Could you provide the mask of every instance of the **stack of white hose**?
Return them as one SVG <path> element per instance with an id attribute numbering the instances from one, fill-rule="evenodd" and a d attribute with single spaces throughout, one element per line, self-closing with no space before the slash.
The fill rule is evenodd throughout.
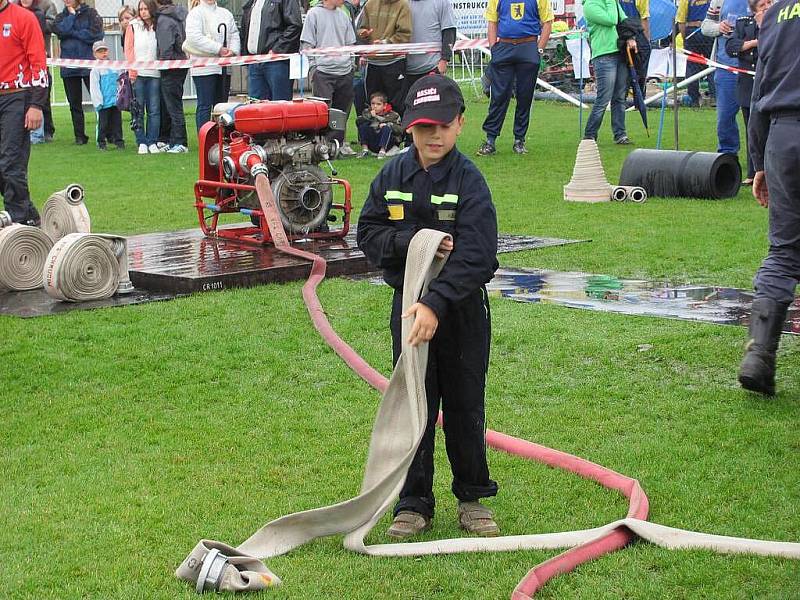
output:
<path id="1" fill-rule="evenodd" d="M 572 177 L 569 183 L 564 186 L 564 200 L 580 202 L 605 202 L 610 200 L 611 186 L 607 180 L 596 141 L 584 138 L 579 145 Z"/>
<path id="2" fill-rule="evenodd" d="M 89 233 L 91 229 L 89 213 L 84 203 L 84 189 L 78 184 L 71 184 L 64 189 L 53 193 L 46 202 L 43 209 L 42 222 L 42 229 L 55 242 L 67 235 L 73 233 Z"/>
<path id="3" fill-rule="evenodd" d="M 63 301 L 78 302 L 106 299 L 117 293 L 131 291 L 132 287 L 128 277 L 127 260 L 127 243 L 125 238 L 116 236 L 102 234 L 72 233 L 62 238 L 55 244 L 47 257 L 47 263 L 42 276 L 45 291 L 52 297 Z"/>
<path id="4" fill-rule="evenodd" d="M 53 244 L 52 240 L 44 232 L 37 228 L 19 224 L 10 224 L 10 218 L 6 218 L 7 212 L 0 216 L 0 261 L 0 289 L 6 289 L 14 291 L 25 291 L 37 288 L 41 285 L 41 275 L 49 252 Z"/>
<path id="5" fill-rule="evenodd" d="M 613 188 L 611 194 L 611 199 L 615 201 L 631 201 L 637 203 L 644 203 L 647 199 L 647 192 L 643 187 L 637 186 L 626 186 L 618 185 Z"/>

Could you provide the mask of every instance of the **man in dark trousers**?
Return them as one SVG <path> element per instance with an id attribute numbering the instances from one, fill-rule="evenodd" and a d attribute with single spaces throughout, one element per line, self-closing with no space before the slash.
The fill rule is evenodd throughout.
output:
<path id="1" fill-rule="evenodd" d="M 166 115 L 162 114 L 162 121 L 169 120 L 169 144 L 165 151 L 171 153 L 188 153 L 188 139 L 186 129 L 183 102 L 183 87 L 189 69 L 169 69 L 161 71 L 161 96 L 167 111 Z M 173 0 L 158 0 L 158 13 L 156 25 L 157 56 L 159 60 L 185 60 L 187 57 L 182 48 L 185 37 L 185 24 L 187 13 L 186 7 L 173 4 Z"/>
<path id="2" fill-rule="evenodd" d="M 525 142 L 541 58 L 550 36 L 554 14 L 549 0 L 526 0 L 522 3 L 509 0 L 489 0 L 485 13 L 488 26 L 488 41 L 491 51 L 491 81 L 489 110 L 482 127 L 487 137 L 476 153 L 481 157 L 496 154 L 496 139 L 500 134 L 514 87 L 516 92 L 516 107 L 514 119 L 514 137 L 513 152 L 517 154 L 527 154 Z"/>
<path id="3" fill-rule="evenodd" d="M 298 53 L 300 46 L 300 38 L 303 25 L 298 0 L 249 0 L 243 7 L 243 11 L 240 32 L 242 39 L 242 55 Z M 248 65 L 248 93 L 250 97 L 265 100 L 292 100 L 292 84 L 289 75 L 289 60 L 281 60 Z"/>
<path id="4" fill-rule="evenodd" d="M 794 301 L 795 288 L 800 280 L 800 133 L 800 53 L 796 50 L 800 37 L 800 3 L 796 0 L 779 0 L 764 15 L 759 36 L 759 61 L 756 68 L 748 133 L 751 156 L 756 170 L 753 185 L 753 194 L 760 204 L 769 209 L 769 251 L 754 279 L 755 295 L 751 316 L 749 340 L 739 372 L 739 382 L 746 389 L 768 395 L 775 394 L 775 362 L 780 336 L 789 305 Z"/>
<path id="5" fill-rule="evenodd" d="M 13 222 L 36 226 L 40 225 L 40 216 L 30 199 L 27 174 L 30 151 L 30 131 L 37 129 L 42 123 L 43 117 L 42 108 L 47 101 L 48 81 L 44 42 L 37 18 L 31 11 L 4 0 L 0 0 L 0 85 L 0 193 L 3 197 L 4 205 Z"/>

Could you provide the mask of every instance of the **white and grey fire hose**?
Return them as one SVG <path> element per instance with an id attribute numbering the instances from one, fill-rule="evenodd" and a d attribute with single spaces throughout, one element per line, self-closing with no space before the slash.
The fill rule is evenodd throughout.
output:
<path id="1" fill-rule="evenodd" d="M 344 533 L 344 546 L 349 550 L 372 556 L 416 556 L 464 552 L 567 548 L 572 549 L 531 570 L 512 595 L 513 600 L 526 600 L 546 579 L 599 555 L 597 549 L 609 540 L 608 552 L 616 548 L 609 537 L 627 532 L 665 548 L 708 549 L 724 553 L 800 558 L 800 543 L 746 539 L 681 530 L 630 517 L 592 529 L 488 538 L 460 538 L 419 542 L 365 545 L 365 536 L 393 505 L 427 424 L 427 406 L 424 383 L 428 344 L 412 347 L 407 343 L 412 320 L 405 319 L 402 328 L 403 350 L 384 393 L 373 427 L 360 495 L 336 504 L 287 515 L 268 522 L 237 547 L 209 539 L 202 539 L 175 571 L 177 578 L 190 582 L 198 593 L 209 591 L 241 592 L 261 590 L 282 584 L 280 578 L 263 563 L 263 559 L 281 555 L 316 538 Z M 428 284 L 437 275 L 446 260 L 435 257 L 444 232 L 421 230 L 411 241 L 406 265 L 403 302 L 404 310 L 424 294 Z M 636 487 L 633 493 L 645 507 L 637 513 L 647 516 L 646 498 L 636 482 L 602 467 L 559 452 L 559 467 L 596 479 L 609 488 L 613 479 L 625 478 Z M 542 453 L 542 448 L 525 441 L 505 436 L 512 441 L 506 450 L 519 456 L 532 458 Z M 274 197 L 262 202 L 265 214 L 274 213 Z M 313 319 L 320 308 L 315 302 L 308 307 Z M 360 374 L 369 367 L 365 364 L 352 367 Z M 348 349 L 335 349 L 343 357 L 348 354 Z M 312 277 L 322 278 L 325 272 L 312 272 Z"/>
<path id="2" fill-rule="evenodd" d="M 126 238 L 103 234 L 71 233 L 62 238 L 54 245 L 47 258 L 41 281 L 48 295 L 59 300 L 77 302 L 106 299 L 115 294 L 130 292 L 133 288 L 128 276 Z"/>
<path id="3" fill-rule="evenodd" d="M 90 233 L 91 223 L 88 211 L 84 203 L 84 189 L 78 184 L 72 184 L 52 194 L 42 209 L 42 229 L 12 223 L 8 212 L 0 212 L 0 289 L 19 291 L 33 290 L 43 285 L 48 295 L 61 301 L 78 302 L 105 299 L 115 294 L 130 292 L 133 288 L 128 275 L 126 239 L 118 236 Z"/>

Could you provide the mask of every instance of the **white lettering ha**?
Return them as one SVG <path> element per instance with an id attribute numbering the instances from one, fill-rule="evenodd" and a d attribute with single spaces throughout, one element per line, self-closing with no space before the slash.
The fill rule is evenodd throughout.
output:
<path id="1" fill-rule="evenodd" d="M 33 76 L 31 82 L 32 86 L 37 87 L 48 88 L 48 75 L 46 69 L 40 69 L 37 75 Z"/>

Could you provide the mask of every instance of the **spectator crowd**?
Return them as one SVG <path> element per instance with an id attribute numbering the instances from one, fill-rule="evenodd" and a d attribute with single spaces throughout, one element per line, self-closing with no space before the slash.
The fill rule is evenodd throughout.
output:
<path id="1" fill-rule="evenodd" d="M 183 59 L 189 57 L 281 53 L 362 44 L 435 43 L 440 51 L 420 54 L 373 54 L 357 60 L 348 54 L 311 55 L 308 81 L 313 95 L 329 99 L 331 106 L 348 114 L 355 109 L 360 151 L 353 151 L 341 130 L 330 135 L 339 147 L 339 156 L 392 156 L 411 141 L 399 126 L 407 90 L 421 77 L 432 72 L 447 74 L 456 37 L 456 21 L 451 0 L 247 0 L 238 19 L 214 0 L 191 0 L 188 10 L 170 0 L 140 0 L 136 6 L 123 5 L 118 14 L 125 58 L 132 61 Z M 515 98 L 512 152 L 524 155 L 536 80 L 555 16 L 549 0 L 489 0 L 485 13 L 491 61 L 488 71 L 490 103 L 483 125 L 485 140 L 477 151 L 478 156 L 494 155 L 511 99 Z M 640 87 L 644 89 L 651 43 L 649 0 L 584 0 L 583 6 L 597 96 L 584 131 L 584 138 L 597 139 L 609 103 L 614 143 L 631 144 L 624 123 L 632 81 L 629 66 L 634 67 Z M 185 69 L 127 71 L 138 112 L 132 122 L 139 154 L 187 152 L 189 145 L 182 101 L 186 77 L 191 75 L 197 97 L 195 123 L 197 130 L 211 118 L 212 106 L 229 98 L 230 74 L 223 68 L 210 66 Z M 753 70 L 758 57 L 758 29 L 761 17 L 773 0 L 677 0 L 676 25 L 687 49 L 725 64 Z M 51 34 L 59 38 L 61 58 L 98 59 L 96 43 L 105 44 L 101 17 L 83 0 L 64 0 L 64 9 L 58 13 L 51 0 L 19 0 L 20 5 L 35 13 L 48 49 Z M 97 82 L 106 82 L 104 87 L 92 83 L 92 69 L 62 67 L 59 71 L 71 115 L 75 144 L 88 143 L 81 103 L 86 89 L 98 114 L 97 147 L 123 146 L 110 98 L 102 98 L 98 88 L 110 94 L 115 73 L 98 65 Z M 738 112 L 747 124 L 752 78 L 719 69 L 706 77 L 709 101 L 716 105 L 718 152 L 739 153 Z M 253 99 L 288 100 L 294 95 L 288 60 L 251 64 L 247 68 L 248 93 Z M 702 101 L 699 74 L 704 66 L 689 61 L 687 105 L 699 106 Z M 55 131 L 48 101 L 42 125 L 30 135 L 32 144 L 50 141 Z M 748 156 L 746 184 L 751 183 L 754 171 Z"/>

